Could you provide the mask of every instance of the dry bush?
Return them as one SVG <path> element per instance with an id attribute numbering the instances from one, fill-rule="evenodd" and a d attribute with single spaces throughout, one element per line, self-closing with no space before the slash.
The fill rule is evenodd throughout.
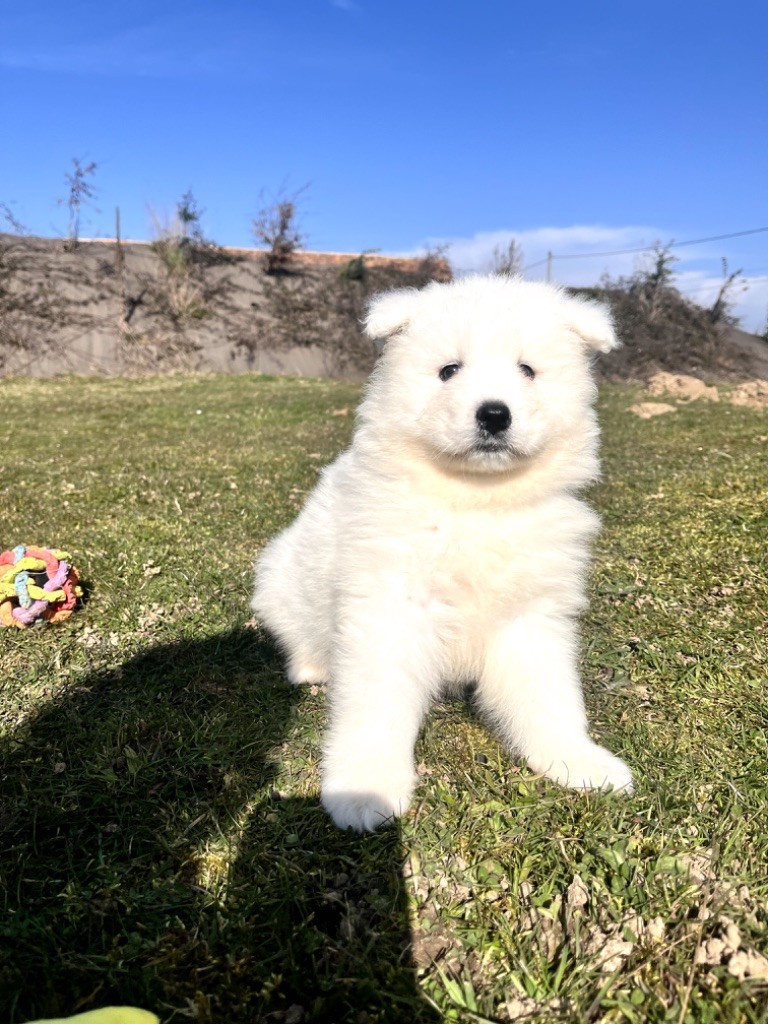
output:
<path id="1" fill-rule="evenodd" d="M 210 267 L 233 262 L 233 258 L 217 245 L 203 236 L 200 222 L 201 212 L 190 189 L 178 203 L 175 218 L 164 221 L 151 211 L 156 236 L 151 246 L 161 265 L 161 275 L 142 281 L 150 303 L 158 315 L 170 320 L 175 328 L 181 329 L 186 322 L 205 318 L 214 314 L 214 303 L 227 291 L 227 280 L 219 278 L 214 282 L 208 272 Z"/>
<path id="2" fill-rule="evenodd" d="M 252 232 L 257 246 L 265 248 L 265 269 L 268 275 L 287 274 L 292 269 L 295 253 L 304 247 L 305 236 L 298 223 L 298 206 L 300 198 L 309 186 L 305 185 L 293 193 L 287 196 L 282 188 L 275 198 L 261 208 L 252 222 Z M 260 200 L 264 203 L 264 192 L 260 196 Z"/>
<path id="3" fill-rule="evenodd" d="M 622 347 L 599 362 L 601 372 L 627 377 L 644 377 L 660 368 L 675 372 L 706 370 L 714 366 L 721 351 L 725 329 L 736 322 L 730 311 L 730 291 L 738 275 L 726 280 L 715 307 L 707 310 L 683 295 L 674 285 L 674 264 L 676 260 L 667 247 L 657 245 L 649 261 L 631 276 L 614 278 L 604 275 L 598 287 L 571 289 L 576 293 L 608 302 L 614 315 Z"/>
<path id="4" fill-rule="evenodd" d="M 72 158 L 73 170 L 65 174 L 65 179 L 68 189 L 67 197 L 57 201 L 66 204 L 69 212 L 68 233 L 65 248 L 69 251 L 75 251 L 79 246 L 80 224 L 83 207 L 92 204 L 92 200 L 96 197 L 97 192 L 91 180 L 96 172 L 98 165 L 93 161 L 85 165 L 77 158 Z"/>
<path id="5" fill-rule="evenodd" d="M 736 326 L 740 320 L 732 312 L 737 299 L 737 293 L 745 291 L 748 286 L 744 281 L 742 269 L 729 273 L 727 259 L 723 257 L 722 261 L 723 281 L 715 300 L 709 312 L 710 318 L 714 324 L 724 324 L 730 326 Z"/>
<path id="6" fill-rule="evenodd" d="M 506 246 L 500 245 L 495 246 L 492 252 L 490 261 L 489 272 L 494 275 L 514 277 L 522 275 L 524 263 L 524 253 L 518 242 L 514 239 L 510 239 Z"/>

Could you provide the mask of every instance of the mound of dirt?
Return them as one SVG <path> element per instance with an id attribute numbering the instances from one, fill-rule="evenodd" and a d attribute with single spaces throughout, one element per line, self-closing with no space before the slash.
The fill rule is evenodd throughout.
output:
<path id="1" fill-rule="evenodd" d="M 649 378 L 648 385 L 648 390 L 651 395 L 658 396 L 666 395 L 682 401 L 690 401 L 696 399 L 703 399 L 715 402 L 719 401 L 719 392 L 715 386 L 707 385 L 701 380 L 693 376 L 681 374 L 674 374 L 664 371 L 658 371 Z"/>
<path id="2" fill-rule="evenodd" d="M 697 400 L 718 402 L 722 399 L 730 404 L 759 409 L 768 409 L 768 381 L 759 378 L 743 381 L 735 387 L 731 385 L 721 386 L 708 385 L 695 376 L 683 374 L 672 374 L 665 371 L 658 371 L 648 379 L 646 391 L 652 396 L 670 398 L 676 401 L 677 405 L 655 402 L 640 402 L 630 407 L 629 411 L 643 418 L 648 418 L 668 412 L 674 412 L 682 404 Z"/>
<path id="3" fill-rule="evenodd" d="M 744 382 L 733 390 L 730 395 L 730 400 L 732 404 L 754 408 L 768 408 L 768 380 L 756 379 L 750 381 Z"/>
<path id="4" fill-rule="evenodd" d="M 641 418 L 645 419 L 671 412 L 675 412 L 677 407 L 667 403 L 649 402 L 641 402 L 630 406 L 628 410 Z"/>

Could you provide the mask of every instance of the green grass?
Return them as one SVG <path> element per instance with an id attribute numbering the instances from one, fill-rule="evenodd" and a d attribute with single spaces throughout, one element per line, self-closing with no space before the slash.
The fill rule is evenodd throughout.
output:
<path id="1" fill-rule="evenodd" d="M 197 375 L 137 381 L 0 381 L 0 548 L 34 542 L 69 548 L 88 583 L 89 603 L 63 625 L 0 632 L 0 1019 L 10 1024 L 115 1003 L 143 1005 L 170 1022 L 497 1021 L 515 1019 L 615 1022 L 754 1022 L 768 1020 L 768 981 L 749 976 L 767 946 L 768 828 L 766 697 L 768 422 L 764 413 L 696 402 L 658 419 L 640 420 L 626 411 L 638 395 L 618 385 L 603 390 L 604 480 L 590 496 L 605 517 L 583 629 L 583 665 L 594 732 L 637 771 L 637 793 L 628 799 L 563 792 L 522 770 L 459 700 L 438 705 L 418 744 L 423 780 L 412 812 L 395 829 L 362 838 L 334 830 L 317 802 L 318 758 L 325 713 L 325 693 L 283 685 L 280 659 L 268 638 L 247 624 L 251 566 L 257 547 L 296 513 L 319 471 L 348 440 L 358 390 L 350 384 Z"/>

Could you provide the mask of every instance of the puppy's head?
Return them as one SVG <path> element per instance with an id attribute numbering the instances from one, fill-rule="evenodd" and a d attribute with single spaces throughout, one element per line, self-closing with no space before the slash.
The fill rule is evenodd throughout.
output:
<path id="1" fill-rule="evenodd" d="M 433 284 L 421 291 L 405 289 L 380 296 L 372 301 L 365 324 L 366 334 L 383 343 L 383 352 L 361 413 L 365 429 L 443 465 L 464 472 L 494 473 L 520 469 L 541 454 L 561 449 L 594 457 L 596 429 L 591 407 L 595 391 L 589 368 L 591 356 L 598 351 L 607 352 L 617 344 L 610 315 L 602 305 L 570 296 L 554 286 L 500 277 L 468 277 L 446 284 Z"/>

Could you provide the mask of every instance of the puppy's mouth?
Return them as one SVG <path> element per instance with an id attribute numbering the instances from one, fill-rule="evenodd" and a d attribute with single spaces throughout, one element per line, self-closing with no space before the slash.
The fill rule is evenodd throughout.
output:
<path id="1" fill-rule="evenodd" d="M 481 435 L 476 439 L 471 448 L 471 452 L 486 453 L 507 453 L 512 454 L 513 450 L 506 438 L 498 435 Z"/>
<path id="2" fill-rule="evenodd" d="M 462 451 L 454 453 L 456 458 L 468 465 L 483 469 L 506 469 L 527 459 L 530 454 L 515 443 L 506 433 L 494 435 L 479 433 L 469 446 Z"/>
<path id="3" fill-rule="evenodd" d="M 514 432 L 511 428 L 496 432 L 488 431 L 481 426 L 477 428 L 469 450 L 481 454 L 499 454 L 514 458 L 524 458 L 530 453 L 515 441 Z"/>

